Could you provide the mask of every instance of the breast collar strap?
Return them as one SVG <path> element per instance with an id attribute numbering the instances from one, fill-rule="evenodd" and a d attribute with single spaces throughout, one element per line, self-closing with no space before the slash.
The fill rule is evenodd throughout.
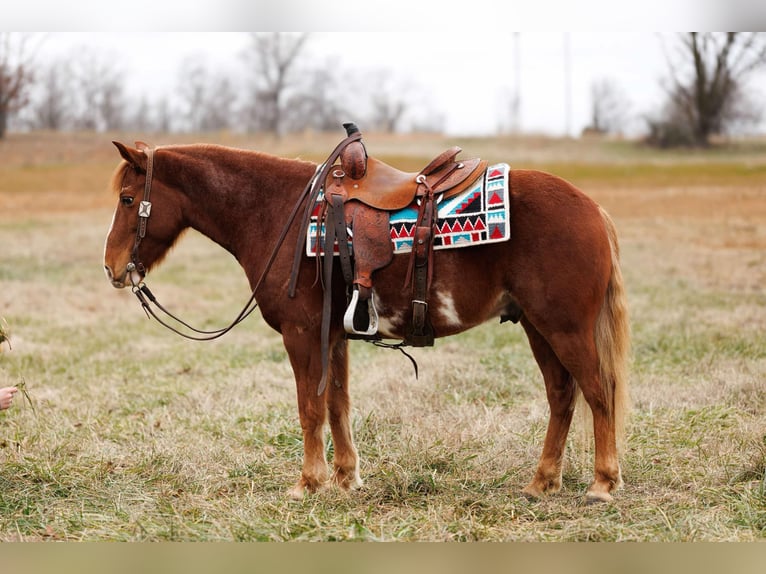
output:
<path id="1" fill-rule="evenodd" d="M 138 213 L 138 221 L 136 235 L 133 248 L 131 254 L 131 261 L 127 267 L 128 272 L 135 270 L 139 272 L 142 276 L 145 275 L 146 269 L 138 255 L 138 249 L 146 233 L 146 229 L 152 206 L 150 199 L 153 171 L 153 167 L 154 149 L 145 149 L 144 152 L 147 157 L 146 178 L 143 199 L 139 204 Z"/>

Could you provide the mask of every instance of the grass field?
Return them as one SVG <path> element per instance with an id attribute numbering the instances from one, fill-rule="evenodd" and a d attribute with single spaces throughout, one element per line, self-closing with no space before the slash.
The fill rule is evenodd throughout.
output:
<path id="1" fill-rule="evenodd" d="M 543 383 L 520 327 L 493 323 L 413 352 L 421 368 L 419 381 L 402 355 L 352 342 L 353 422 L 365 488 L 350 495 L 331 490 L 295 502 L 284 495 L 299 474 L 302 448 L 292 375 L 279 337 L 256 316 L 216 343 L 185 342 L 147 319 L 130 293 L 113 290 L 102 273 L 103 244 L 115 199 L 105 189 L 118 157 L 107 135 L 30 134 L 0 140 L 0 313 L 10 326 L 12 349 L 0 353 L 0 386 L 23 383 L 30 400 L 19 396 L 11 410 L 0 412 L 0 541 L 57 540 L 189 541 L 258 540 L 762 541 L 766 535 L 766 196 L 766 143 L 738 144 L 707 151 L 664 154 L 622 142 L 547 140 L 543 138 L 450 141 L 435 137 L 367 136 L 368 151 L 406 169 L 416 169 L 453 142 L 464 147 L 464 153 L 554 172 L 573 181 L 612 213 L 620 233 L 632 321 L 634 358 L 631 368 L 632 413 L 623 465 L 624 487 L 610 505 L 585 506 L 583 494 L 592 473 L 592 451 L 581 421 L 571 436 L 562 492 L 535 503 L 519 494 L 534 472 L 548 419 Z M 190 233 L 152 277 L 152 290 L 197 324 L 221 326 L 233 317 L 249 295 L 246 280 L 234 260 L 206 239 Z M 278 142 L 223 134 L 206 140 L 317 160 L 330 151 L 338 138 L 310 135 Z M 192 141 L 186 135 L 152 143 Z"/>

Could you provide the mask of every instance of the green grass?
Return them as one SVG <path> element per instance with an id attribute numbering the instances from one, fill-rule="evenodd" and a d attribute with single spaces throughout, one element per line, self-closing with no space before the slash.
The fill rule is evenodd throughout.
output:
<path id="1" fill-rule="evenodd" d="M 10 326 L 13 348 L 0 354 L 0 386 L 24 382 L 35 409 L 18 396 L 12 409 L 0 413 L 0 540 L 235 541 L 337 540 L 436 541 L 762 541 L 766 532 L 766 303 L 759 289 L 735 282 L 737 274 L 710 275 L 705 265 L 695 266 L 700 243 L 672 241 L 654 233 L 653 222 L 618 221 L 633 321 L 634 349 L 631 383 L 634 406 L 623 463 L 625 486 L 612 505 L 586 506 L 583 495 L 592 474 L 592 449 L 579 421 L 570 438 L 562 492 L 534 503 L 519 494 L 534 472 L 548 419 L 542 381 L 519 325 L 493 323 L 413 352 L 422 372 L 418 380 L 404 356 L 357 342 L 351 344 L 352 423 L 360 456 L 364 489 L 350 495 L 333 489 L 294 502 L 284 495 L 300 474 L 302 447 L 291 372 L 279 336 L 268 329 L 257 314 L 221 340 L 207 344 L 183 341 L 146 318 L 131 294 L 111 289 L 100 270 L 103 241 L 112 213 L 96 208 L 80 213 L 29 215 L 22 220 L 0 216 L 0 310 Z M 247 283 L 233 259 L 205 239 L 190 233 L 151 278 L 152 290 L 195 323 L 222 327 L 248 297 Z M 755 246 L 730 265 L 744 269 L 761 255 Z M 623 176 L 607 169 L 604 180 Z M 701 248 L 716 249 L 714 237 Z"/>

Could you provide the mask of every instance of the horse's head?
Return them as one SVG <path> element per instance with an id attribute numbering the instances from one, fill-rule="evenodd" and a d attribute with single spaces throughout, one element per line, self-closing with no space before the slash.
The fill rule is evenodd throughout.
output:
<path id="1" fill-rule="evenodd" d="M 154 170 L 154 150 L 142 142 L 136 142 L 136 149 L 114 141 L 123 159 L 112 177 L 112 187 L 118 195 L 118 203 L 105 244 L 104 267 L 107 277 L 115 288 L 120 288 L 140 283 L 148 270 L 161 261 L 183 229 L 181 205 L 184 197 L 180 190 L 168 183 L 168 179 Z"/>

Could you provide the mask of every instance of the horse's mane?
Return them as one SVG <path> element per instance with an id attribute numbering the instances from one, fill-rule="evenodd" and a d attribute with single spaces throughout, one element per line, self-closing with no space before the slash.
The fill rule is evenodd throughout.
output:
<path id="1" fill-rule="evenodd" d="M 117 194 L 120 192 L 122 184 L 126 171 L 131 168 L 130 164 L 127 161 L 123 160 L 117 167 L 111 177 L 109 184 L 109 188 L 113 193 Z"/>
<path id="2" fill-rule="evenodd" d="M 192 144 L 185 144 L 170 146 L 158 146 L 154 149 L 158 149 L 165 147 L 174 151 L 183 153 L 192 150 L 203 150 L 211 153 L 208 155 L 213 156 L 222 151 L 229 152 L 234 152 L 248 157 L 257 158 L 261 161 L 269 162 L 288 163 L 302 167 L 307 166 L 316 167 L 316 163 L 299 158 L 286 158 L 267 153 L 262 151 L 245 149 L 234 148 L 218 144 L 204 143 L 196 143 Z M 112 174 L 109 186 L 111 190 L 117 193 L 120 191 L 122 179 L 123 179 L 127 170 L 131 168 L 131 164 L 123 159 Z"/>

